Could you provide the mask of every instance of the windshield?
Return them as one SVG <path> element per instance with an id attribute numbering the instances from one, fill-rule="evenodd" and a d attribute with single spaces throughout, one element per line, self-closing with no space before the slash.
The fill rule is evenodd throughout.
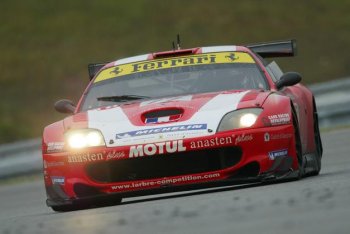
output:
<path id="1" fill-rule="evenodd" d="M 265 80 L 254 61 L 247 53 L 238 52 L 232 53 L 225 52 L 199 56 L 192 56 L 171 58 L 149 62 L 129 64 L 121 65 L 106 69 L 99 73 L 90 88 L 83 102 L 82 110 L 84 111 L 89 109 L 116 104 L 127 101 L 133 101 L 137 99 L 158 98 L 168 96 L 176 96 L 190 94 L 231 90 L 262 89 L 267 89 L 267 85 Z"/>

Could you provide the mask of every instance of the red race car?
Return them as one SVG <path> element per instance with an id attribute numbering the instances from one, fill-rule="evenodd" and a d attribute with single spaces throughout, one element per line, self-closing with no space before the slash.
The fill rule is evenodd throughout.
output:
<path id="1" fill-rule="evenodd" d="M 315 100 L 310 90 L 300 84 L 301 76 L 295 72 L 283 73 L 275 62 L 267 62 L 264 58 L 291 56 L 295 55 L 295 40 L 242 46 L 220 46 L 185 49 L 178 48 L 170 51 L 153 53 L 122 59 L 105 64 L 89 64 L 90 82 L 77 105 L 68 100 L 60 100 L 54 105 L 57 111 L 72 115 L 46 127 L 43 134 L 43 154 L 44 176 L 47 195 L 47 205 L 56 211 L 65 211 L 95 205 L 119 203 L 126 197 L 231 184 L 298 179 L 306 175 L 317 175 L 321 168 L 322 144 L 319 131 Z"/>

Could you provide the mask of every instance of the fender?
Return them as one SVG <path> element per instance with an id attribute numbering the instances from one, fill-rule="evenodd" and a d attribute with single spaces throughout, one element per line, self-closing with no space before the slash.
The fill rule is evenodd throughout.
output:
<path id="1" fill-rule="evenodd" d="M 286 95 L 289 96 L 292 102 L 297 113 L 302 144 L 303 154 L 316 152 L 315 151 L 316 148 L 314 140 L 314 128 L 313 130 L 314 123 L 313 114 L 314 110 L 313 103 L 313 95 L 311 91 L 301 84 L 294 85 L 296 86 L 287 87 L 283 90 Z"/>
<path id="2" fill-rule="evenodd" d="M 290 98 L 286 97 L 287 96 L 282 96 L 277 93 L 270 93 L 270 94 L 265 100 L 262 106 L 263 110 L 259 118 L 262 126 L 272 126 L 290 124 L 292 123 L 292 111 Z"/>
<path id="3" fill-rule="evenodd" d="M 63 145 L 64 143 L 64 128 L 63 121 L 58 121 L 46 127 L 45 128 L 43 132 L 42 143 L 43 143 L 42 148 L 42 149 L 45 154 L 48 150 L 49 145 L 50 146 L 54 147 L 59 145 Z"/>
<path id="4" fill-rule="evenodd" d="M 42 150 L 43 148 L 43 152 L 47 152 L 48 148 L 50 148 L 49 145 L 51 145 L 54 149 L 55 147 L 54 151 L 58 150 L 58 145 L 64 145 L 64 134 L 66 130 L 77 128 L 86 128 L 88 127 L 88 123 L 86 111 L 81 113 L 78 113 L 74 115 L 67 117 L 63 120 L 54 123 L 48 126 L 44 129 L 42 141 L 43 145 Z"/>

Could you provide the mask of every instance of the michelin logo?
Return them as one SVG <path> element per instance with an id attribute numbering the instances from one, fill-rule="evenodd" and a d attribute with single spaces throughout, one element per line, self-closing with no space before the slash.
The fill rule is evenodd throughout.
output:
<path id="1" fill-rule="evenodd" d="M 280 150 L 269 152 L 269 156 L 271 160 L 273 160 L 278 157 L 280 157 L 287 156 L 288 154 L 288 150 L 286 149 L 282 149 L 284 150 Z"/>
<path id="2" fill-rule="evenodd" d="M 57 184 L 64 185 L 65 183 L 65 177 L 56 176 L 52 176 L 51 178 L 52 180 L 52 184 Z"/>
<path id="3" fill-rule="evenodd" d="M 121 139 L 133 137 L 148 135 L 162 133 L 176 132 L 185 131 L 191 131 L 202 130 L 207 129 L 207 124 L 190 124 L 188 125 L 181 125 L 166 127 L 152 128 L 134 131 L 121 133 L 120 134 L 116 134 L 116 139 Z"/>

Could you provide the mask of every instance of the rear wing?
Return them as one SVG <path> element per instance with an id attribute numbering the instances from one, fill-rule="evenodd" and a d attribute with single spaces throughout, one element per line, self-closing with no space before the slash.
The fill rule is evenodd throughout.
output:
<path id="1" fill-rule="evenodd" d="M 107 64 L 108 64 L 108 62 L 106 63 L 100 63 L 88 64 L 88 70 L 89 76 L 89 80 L 92 80 L 93 78 L 101 69 L 103 67 Z"/>
<path id="2" fill-rule="evenodd" d="M 292 39 L 292 40 L 270 42 L 258 43 L 245 46 L 257 54 L 264 58 L 281 57 L 291 57 L 296 55 L 297 53 L 296 40 Z"/>

